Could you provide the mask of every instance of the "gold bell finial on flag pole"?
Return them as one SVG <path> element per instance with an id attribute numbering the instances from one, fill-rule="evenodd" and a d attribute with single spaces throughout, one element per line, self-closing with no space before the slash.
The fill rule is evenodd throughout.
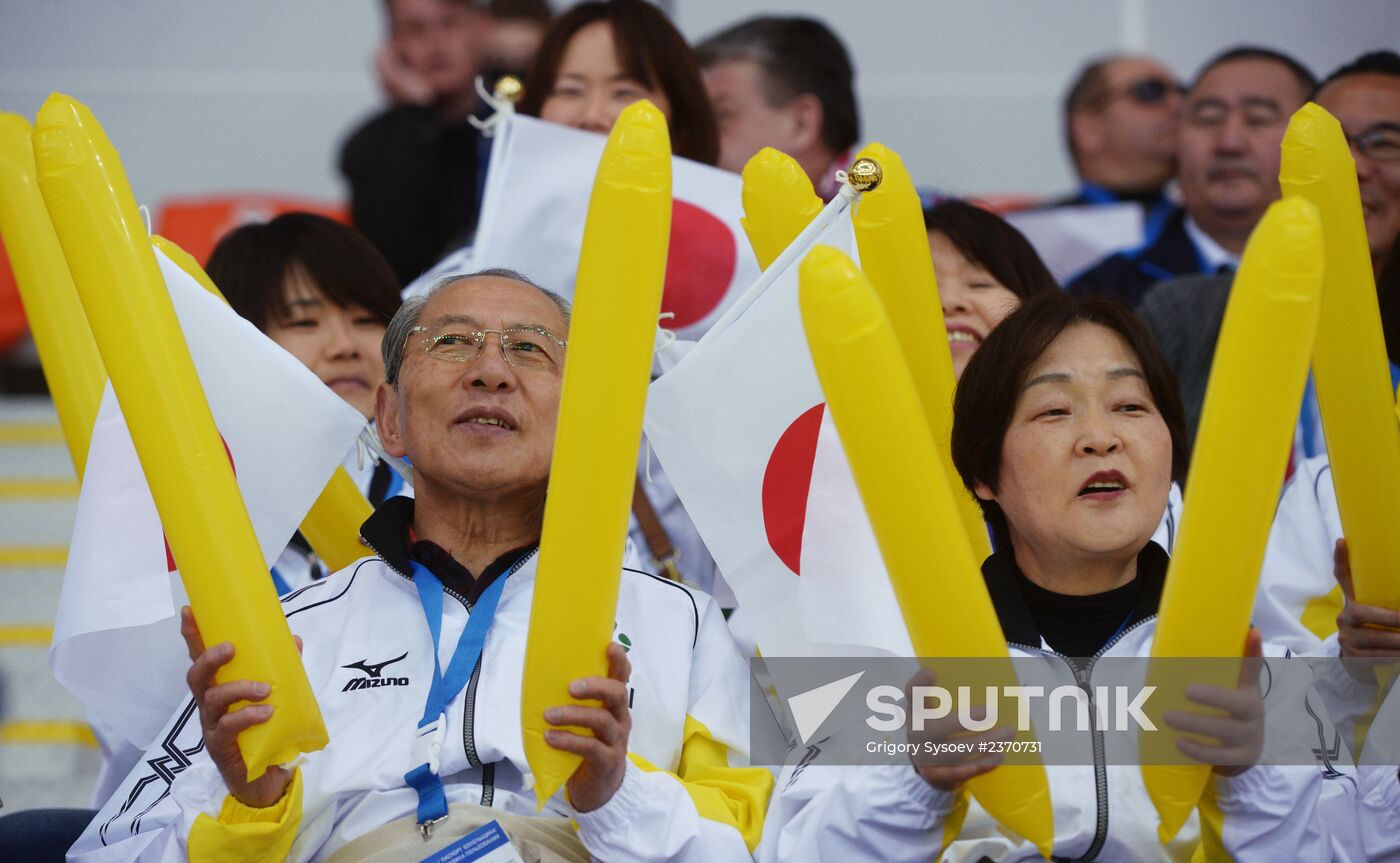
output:
<path id="1" fill-rule="evenodd" d="M 866 158 L 860 158 L 853 163 L 847 173 L 847 180 L 856 191 L 867 192 L 875 190 L 883 180 L 883 171 L 880 165 L 874 159 Z"/>
<path id="2" fill-rule="evenodd" d="M 494 98 L 515 104 L 523 93 L 523 85 L 519 78 L 511 75 L 505 75 L 496 81 L 493 92 Z"/>

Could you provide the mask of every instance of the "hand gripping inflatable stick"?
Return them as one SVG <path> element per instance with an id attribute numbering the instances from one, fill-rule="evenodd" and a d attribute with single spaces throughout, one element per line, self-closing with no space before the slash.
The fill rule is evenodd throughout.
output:
<path id="1" fill-rule="evenodd" d="M 544 740 L 546 708 L 577 702 L 568 694 L 568 684 L 578 677 L 606 675 L 605 651 L 614 626 L 620 574 L 668 250 L 672 201 L 670 142 L 665 117 L 645 99 L 626 108 L 613 126 L 596 174 L 582 244 L 538 566 L 526 647 L 521 710 L 525 751 L 541 808 L 581 764 L 581 756 L 552 748 Z"/>
<path id="2" fill-rule="evenodd" d="M 1183 759 L 1174 746 L 1181 735 L 1164 725 L 1161 714 L 1172 709 L 1200 714 L 1207 710 L 1187 700 L 1181 674 L 1168 675 L 1158 658 L 1193 657 L 1240 657 L 1245 642 L 1267 540 L 1285 472 L 1317 326 L 1323 275 L 1323 233 L 1316 208 L 1301 197 L 1289 196 L 1271 206 L 1251 236 L 1232 287 L 1215 354 L 1188 480 L 1183 519 L 1160 605 L 1148 682 L 1158 687 L 1145 712 L 1159 731 L 1143 733 L 1140 741 L 1145 785 L 1160 817 L 1159 839 L 1165 844 L 1175 836 L 1199 800 L 1212 771 L 1212 765 L 1169 763 Z M 1217 663 L 1214 679 L 1194 681 L 1233 689 L 1239 679 L 1238 663 Z"/>
<path id="3" fill-rule="evenodd" d="M 90 439 L 107 376 L 38 185 L 29 122 L 21 116 L 0 113 L 0 228 L 47 383 L 78 480 L 84 475 Z"/>
<path id="4" fill-rule="evenodd" d="M 820 380 L 915 649 L 920 657 L 983 657 L 1007 659 L 1002 675 L 1009 684 L 1015 680 L 1004 637 L 959 516 L 952 486 L 935 451 L 915 385 L 901 355 L 895 331 L 871 285 L 849 257 L 827 246 L 816 246 L 800 265 L 800 305 L 808 342 Z M 1053 842 L 1053 812 L 1043 764 L 1002 766 L 968 782 L 970 790 L 984 808 L 1003 825 L 1029 841 L 1048 859 Z"/>
<path id="5" fill-rule="evenodd" d="M 1349 546 L 1356 600 L 1368 604 L 1400 609 L 1400 530 L 1400 428 L 1396 423 L 1383 333 L 1354 161 L 1340 123 L 1321 107 L 1311 102 L 1294 113 L 1283 141 L 1280 180 L 1283 193 L 1300 195 L 1315 204 L 1321 217 L 1326 263 L 1321 309 L 1313 355 L 1313 373 L 1342 524 Z"/>
<path id="6" fill-rule="evenodd" d="M 117 154 L 89 110 L 71 98 L 54 93 L 40 109 L 33 138 L 39 184 L 134 443 L 206 645 L 232 640 L 236 657 L 219 672 L 218 681 L 253 679 L 271 684 L 272 719 L 242 732 L 239 740 L 251 782 L 271 765 L 289 763 L 300 753 L 325 747 L 326 731 L 270 579 L 153 252 Z"/>

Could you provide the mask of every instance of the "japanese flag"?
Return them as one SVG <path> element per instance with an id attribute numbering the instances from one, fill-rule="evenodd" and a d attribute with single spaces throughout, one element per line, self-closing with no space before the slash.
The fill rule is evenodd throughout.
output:
<path id="1" fill-rule="evenodd" d="M 189 658 L 179 631 L 178 609 L 187 600 L 168 553 L 157 512 L 119 406 L 109 384 L 95 424 L 71 542 L 49 658 L 54 677 L 84 704 L 95 724 L 144 750 L 183 698 Z M 238 485 L 268 567 L 277 558 L 365 424 L 364 418 L 320 382 L 315 375 L 158 252 L 157 257 L 207 399 L 233 465 Z"/>
<path id="2" fill-rule="evenodd" d="M 565 297 L 572 296 L 590 195 L 606 137 L 517 114 L 499 129 L 494 140 L 474 247 L 452 254 L 410 285 L 405 294 L 421 292 L 440 276 L 491 267 L 512 268 Z M 696 339 L 717 320 L 734 296 L 761 273 L 741 227 L 741 181 L 738 175 L 679 157 L 673 159 L 673 204 L 671 237 L 662 310 L 675 316 L 663 324 L 681 338 Z"/>
<path id="3" fill-rule="evenodd" d="M 883 653 L 912 657 L 913 647 L 814 368 L 801 321 L 796 260 L 751 305 L 729 323 L 712 330 L 649 389 L 645 430 L 651 445 L 739 603 L 745 630 L 765 656 L 818 656 Z M 849 252 L 853 245 L 849 210 L 815 241 Z M 1154 539 L 1170 551 L 1181 494 L 1173 487 L 1168 509 Z"/>
<path id="4" fill-rule="evenodd" d="M 793 261 L 744 313 L 722 328 L 713 330 L 649 388 L 646 427 L 648 439 L 737 599 L 744 619 L 764 655 L 838 655 L 879 650 L 909 656 L 912 648 L 823 396 L 805 339 L 798 302 L 797 261 Z M 854 244 L 848 210 L 829 224 L 816 241 L 850 252 Z"/>

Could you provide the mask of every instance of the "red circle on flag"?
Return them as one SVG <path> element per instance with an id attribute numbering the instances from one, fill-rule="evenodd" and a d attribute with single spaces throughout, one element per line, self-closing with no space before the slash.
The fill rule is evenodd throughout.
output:
<path id="1" fill-rule="evenodd" d="M 800 559 L 808 496 L 819 434 L 825 407 L 824 403 L 819 403 L 799 416 L 779 437 L 765 470 L 762 487 L 762 509 L 767 540 L 774 553 L 795 574 L 800 575 Z"/>
<path id="2" fill-rule="evenodd" d="M 701 321 L 716 309 L 727 293 L 735 274 L 737 254 L 735 237 L 724 222 L 702 208 L 676 199 L 673 203 L 672 221 L 662 306 L 663 311 L 674 313 L 675 317 L 662 324 L 669 329 L 683 328 Z"/>

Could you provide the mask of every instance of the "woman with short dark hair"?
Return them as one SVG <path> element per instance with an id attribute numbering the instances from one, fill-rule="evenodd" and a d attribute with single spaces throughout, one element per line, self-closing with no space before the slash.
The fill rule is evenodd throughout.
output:
<path id="1" fill-rule="evenodd" d="M 999 548 L 1007 548 L 1010 540 L 1005 513 L 995 498 L 1007 439 L 1023 408 L 1021 398 L 1032 370 L 1061 336 L 1074 327 L 1093 327 L 1108 331 L 1124 343 L 1133 360 L 1132 373 L 1124 373 L 1120 385 L 1137 388 L 1148 400 L 1167 438 L 1170 458 L 1166 484 L 1184 481 L 1189 456 L 1184 427 L 1184 416 L 1175 378 L 1142 323 L 1123 304 L 1100 298 L 1071 299 L 1058 291 L 1033 298 L 1003 323 L 1006 333 L 994 334 L 998 348 L 968 367 L 955 393 L 954 424 L 951 445 L 954 464 L 965 483 L 977 498 Z M 1151 502 L 1159 519 L 1166 500 L 1157 506 L 1154 493 Z"/>
<path id="2" fill-rule="evenodd" d="M 1149 657 L 1169 559 L 1152 539 L 1173 483 L 1186 469 L 1183 416 L 1174 378 L 1142 324 L 1118 302 L 1049 292 L 1034 296 L 995 329 L 969 362 L 958 386 L 954 409 L 953 458 L 964 485 L 976 495 L 994 529 L 996 551 L 982 566 L 983 577 L 1012 657 L 1033 658 L 1055 683 L 1082 688 L 1091 702 L 1114 671 L 1099 659 Z M 1088 760 L 1047 765 L 1056 859 L 1185 861 L 1201 850 L 1207 859 L 1331 860 L 1357 848 L 1355 777 L 1341 757 L 1320 767 L 1259 764 L 1267 718 L 1270 731 L 1313 722 L 1335 740 L 1320 702 L 1309 690 L 1310 671 L 1269 663 L 1267 694 L 1246 670 L 1236 688 L 1196 686 L 1188 696 L 1209 711 L 1165 715 L 1169 726 L 1199 735 L 1177 741 L 1187 760 L 1215 766 L 1207 794 L 1221 820 L 1193 819 L 1164 847 L 1157 838 L 1158 820 L 1137 764 L 1107 761 L 1100 728 L 1053 739 Z M 965 793 L 964 783 L 999 766 L 1000 756 L 973 753 L 869 767 L 788 767 L 771 810 L 759 856 L 764 861 L 1040 860 L 1036 846 L 1004 830 Z M 1240 647 L 1248 658 L 1263 653 L 1257 630 Z"/>
<path id="3" fill-rule="evenodd" d="M 693 50 L 662 11 L 644 0 L 585 0 L 558 16 L 547 31 L 528 77 L 528 85 L 517 109 L 522 113 L 560 124 L 607 134 L 622 109 L 643 98 L 649 99 L 668 119 L 673 154 L 713 166 L 717 160 L 719 148 L 717 126 Z"/>
<path id="4" fill-rule="evenodd" d="M 246 224 L 223 236 L 210 256 L 207 271 L 233 309 L 317 374 L 323 382 L 366 417 L 374 417 L 374 391 L 384 377 L 379 342 L 400 301 L 398 284 L 386 261 L 359 232 L 348 226 L 312 213 L 286 213 L 267 222 Z"/>
<path id="5" fill-rule="evenodd" d="M 384 258 L 356 229 L 317 214 L 295 212 L 281 215 L 268 222 L 245 224 L 222 237 L 210 257 L 206 271 L 234 310 L 302 363 L 351 407 L 373 420 L 376 391 L 385 378 L 380 344 L 388 323 L 400 304 L 399 284 Z M 299 531 L 273 566 L 272 576 L 280 594 L 300 587 L 329 573 Z M 393 496 L 413 492 L 388 465 L 371 458 L 362 464 L 354 453 L 342 463 L 374 506 Z"/>

